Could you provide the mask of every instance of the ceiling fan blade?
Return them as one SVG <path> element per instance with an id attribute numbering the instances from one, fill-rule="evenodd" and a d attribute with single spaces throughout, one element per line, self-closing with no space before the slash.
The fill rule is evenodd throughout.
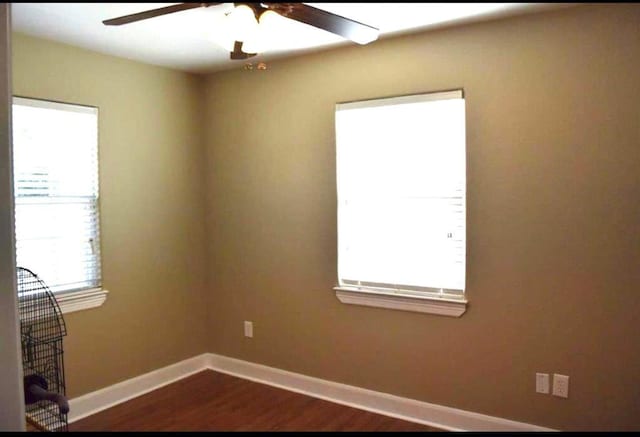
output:
<path id="1" fill-rule="evenodd" d="M 257 53 L 246 53 L 242 51 L 242 48 L 243 42 L 239 41 L 235 41 L 234 45 L 234 49 L 230 54 L 230 59 L 235 60 L 240 60 L 247 59 L 249 58 L 257 55 Z"/>
<path id="2" fill-rule="evenodd" d="M 296 20 L 341 36 L 360 44 L 366 44 L 377 39 L 379 34 L 379 29 L 308 5 L 301 3 L 267 3 L 267 7 L 288 18 Z"/>
<path id="3" fill-rule="evenodd" d="M 145 11 L 124 16 L 102 21 L 104 25 L 120 25 L 138 21 L 159 16 L 181 11 L 195 8 L 204 7 L 221 4 L 222 3 L 182 3 L 161 8 Z"/>

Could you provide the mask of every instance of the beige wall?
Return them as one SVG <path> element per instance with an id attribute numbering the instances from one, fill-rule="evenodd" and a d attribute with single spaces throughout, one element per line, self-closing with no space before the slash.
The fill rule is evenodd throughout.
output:
<path id="1" fill-rule="evenodd" d="M 205 352 L 206 309 L 203 304 L 206 286 L 204 206 L 202 152 L 202 78 L 103 55 L 18 34 L 13 34 L 13 72 L 14 94 L 99 107 L 99 140 L 103 284 L 110 294 L 101 308 L 66 314 L 68 335 L 65 339 L 65 358 L 68 395 L 74 397 Z"/>
<path id="2" fill-rule="evenodd" d="M 270 64 L 267 71 L 232 70 L 206 77 L 207 215 L 211 278 L 209 351 L 322 378 L 448 406 L 564 430 L 631 430 L 640 428 L 640 351 L 635 338 L 640 325 L 640 241 L 637 234 L 640 215 L 640 5 L 586 6 L 382 41 L 365 47 L 350 47 Z M 335 102 L 459 88 L 465 89 L 467 117 L 468 196 L 467 291 L 470 307 L 461 319 L 340 304 L 331 289 L 336 280 L 336 210 L 334 110 Z M 569 400 L 534 393 L 535 372 L 560 373 L 571 377 Z M 254 339 L 243 338 L 242 320 L 254 321 Z"/>
<path id="3" fill-rule="evenodd" d="M 583 6 L 565 10 L 432 32 L 270 63 L 267 71 L 233 70 L 201 78 L 13 34 L 14 94 L 99 106 L 103 276 L 110 296 L 103 307 L 66 315 L 69 333 L 64 343 L 69 393 L 74 397 L 204 352 L 217 353 L 340 382 L 434 403 L 564 430 L 638 430 L 640 350 L 634 340 L 640 306 L 640 258 L 638 232 L 640 181 L 640 43 L 640 5 Z M 463 87 L 466 95 L 468 164 L 468 312 L 459 319 L 340 304 L 331 290 L 336 278 L 336 201 L 333 111 L 335 102 L 448 89 Z M 570 374 L 570 399 L 534 393 L 534 372 Z M 254 339 L 242 337 L 242 320 L 254 321 Z"/>

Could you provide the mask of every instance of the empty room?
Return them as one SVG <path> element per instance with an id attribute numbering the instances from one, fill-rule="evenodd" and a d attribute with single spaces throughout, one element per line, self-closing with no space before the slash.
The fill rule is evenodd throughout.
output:
<path id="1" fill-rule="evenodd" d="M 639 3 L 6 3 L 1 5 L 0 214 L 0 431 L 640 431 L 640 349 L 634 339 L 640 327 L 640 9 Z"/>

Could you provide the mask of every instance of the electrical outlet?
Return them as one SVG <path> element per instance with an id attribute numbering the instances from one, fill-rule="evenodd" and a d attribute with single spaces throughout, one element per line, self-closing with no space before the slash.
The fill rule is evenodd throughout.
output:
<path id="1" fill-rule="evenodd" d="M 252 338 L 253 336 L 253 323 L 250 321 L 244 321 L 244 333 L 245 337 L 249 337 Z"/>
<path id="2" fill-rule="evenodd" d="M 557 374 L 554 374 L 553 383 L 553 395 L 559 397 L 568 398 L 569 386 L 569 376 Z"/>
<path id="3" fill-rule="evenodd" d="M 549 394 L 549 374 L 543 373 L 536 373 L 536 392 L 538 393 Z"/>

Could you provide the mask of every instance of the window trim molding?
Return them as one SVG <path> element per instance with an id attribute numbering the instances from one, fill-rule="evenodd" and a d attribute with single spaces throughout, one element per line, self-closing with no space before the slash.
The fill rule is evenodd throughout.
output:
<path id="1" fill-rule="evenodd" d="M 342 266 L 340 262 L 342 253 L 340 238 L 341 217 L 340 212 L 341 204 L 341 176 L 339 134 L 341 126 L 339 122 L 347 122 L 338 118 L 339 113 L 348 111 L 414 103 L 430 102 L 462 99 L 462 132 L 466 132 L 466 111 L 464 89 L 456 89 L 354 101 L 335 103 L 336 165 L 338 197 L 338 284 L 332 287 L 341 303 L 424 313 L 453 317 L 461 317 L 466 311 L 468 302 L 465 293 L 466 267 L 466 197 L 467 170 L 466 155 L 467 146 L 465 137 L 460 144 L 455 136 L 456 148 L 462 144 L 464 152 L 460 157 L 465 176 L 460 180 L 453 178 L 449 188 L 456 192 L 461 191 L 462 207 L 462 227 L 464 231 L 462 254 L 463 259 L 462 286 L 458 288 L 457 265 L 455 279 L 456 284 L 451 291 L 461 291 L 461 295 L 440 289 L 439 293 L 431 287 L 418 287 L 425 290 L 416 290 L 416 286 L 406 287 L 408 290 L 402 290 L 402 285 L 385 284 L 378 285 L 370 278 L 351 278 L 351 282 L 357 282 L 357 285 L 345 284 L 346 280 L 340 272 Z M 355 126 L 359 128 L 363 120 L 355 120 Z M 454 218 L 457 224 L 459 210 Z M 457 155 L 455 155 L 456 167 L 458 166 Z M 385 288 L 389 285 L 398 289 Z M 458 123 L 458 111 L 455 116 Z M 461 188 L 457 185 L 463 181 Z M 347 135 L 348 142 L 352 139 Z M 358 275 L 365 274 L 359 271 Z"/>
<path id="2" fill-rule="evenodd" d="M 63 291 L 54 293 L 54 296 L 62 313 L 64 314 L 98 307 L 102 306 L 106 300 L 109 292 L 105 289 L 99 288 L 91 288 L 89 289 L 70 291 Z"/>
<path id="3" fill-rule="evenodd" d="M 465 313 L 468 301 L 465 298 L 455 299 L 433 296 L 418 296 L 368 290 L 357 289 L 341 286 L 337 286 L 333 288 L 337 297 L 341 303 L 400 310 L 454 317 L 459 317 Z"/>
<path id="4" fill-rule="evenodd" d="M 367 108 L 371 108 L 383 106 L 434 101 L 456 99 L 465 99 L 463 88 L 453 89 L 454 90 L 430 92 L 387 97 L 377 98 L 336 103 L 336 111 L 345 110 Z"/>

